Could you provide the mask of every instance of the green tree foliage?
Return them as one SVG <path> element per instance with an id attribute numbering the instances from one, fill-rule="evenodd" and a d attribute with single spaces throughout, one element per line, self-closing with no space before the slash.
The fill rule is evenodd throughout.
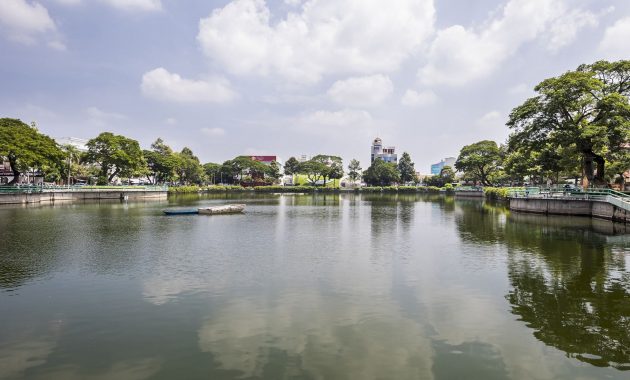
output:
<path id="1" fill-rule="evenodd" d="M 204 171 L 197 156 L 195 156 L 190 148 L 184 147 L 181 152 L 176 155 L 177 159 L 176 171 L 179 177 L 179 182 L 181 185 L 198 184 L 202 183 L 204 179 Z"/>
<path id="2" fill-rule="evenodd" d="M 360 177 L 361 179 L 361 171 L 362 169 L 358 160 L 354 159 L 352 159 L 349 164 L 348 167 L 348 175 L 349 179 L 353 182 L 356 182 Z"/>
<path id="3" fill-rule="evenodd" d="M 568 148 L 581 155 L 583 162 L 583 186 L 594 180 L 598 184 L 605 183 L 605 164 L 616 160 L 623 162 L 629 153 L 625 145 L 630 139 L 630 105 L 628 99 L 630 95 L 630 61 L 621 61 L 615 62 L 599 61 L 589 65 L 581 65 L 577 70 L 568 72 L 560 76 L 545 80 L 535 87 L 537 95 L 527 100 L 511 112 L 507 125 L 514 131 L 509 140 L 509 147 L 511 152 L 521 149 L 536 152 L 544 151 L 547 144 L 555 148 Z"/>
<path id="4" fill-rule="evenodd" d="M 220 176 L 222 165 L 215 163 L 207 163 L 203 165 L 203 168 L 206 178 L 210 183 L 215 184 L 220 180 Z"/>
<path id="5" fill-rule="evenodd" d="M 44 173 L 54 171 L 58 173 L 65 155 L 53 139 L 39 132 L 34 125 L 30 126 L 17 119 L 4 118 L 0 118 L 0 157 L 9 161 L 12 170 L 14 174 L 13 180 L 8 184 L 18 183 L 20 174 L 32 169 L 37 169 L 43 171 Z"/>
<path id="6" fill-rule="evenodd" d="M 441 170 L 439 175 L 435 175 L 427 177 L 424 181 L 425 185 L 430 186 L 443 187 L 447 184 L 453 183 L 455 180 L 455 173 L 450 166 L 444 166 Z"/>
<path id="7" fill-rule="evenodd" d="M 370 186 L 389 186 L 393 183 L 400 182 L 401 178 L 396 164 L 385 162 L 379 158 L 377 158 L 372 163 L 368 169 L 363 174 L 363 180 Z"/>
<path id="8" fill-rule="evenodd" d="M 84 154 L 78 150 L 74 145 L 66 144 L 60 147 L 64 156 L 60 170 L 60 178 L 64 180 L 68 184 L 74 184 L 74 178 L 88 178 L 90 173 L 90 168 L 82 164 L 84 160 Z"/>
<path id="9" fill-rule="evenodd" d="M 276 161 L 272 161 L 269 166 L 268 165 L 265 172 L 265 176 L 266 176 L 273 180 L 273 182 L 276 182 L 282 175 L 280 172 L 281 165 Z"/>
<path id="10" fill-rule="evenodd" d="M 87 145 L 88 151 L 85 157 L 86 162 L 96 164 L 100 166 L 99 178 L 98 184 L 106 184 L 111 182 L 114 177 L 129 177 L 146 165 L 139 143 L 135 140 L 108 132 L 104 132 L 95 138 L 88 141 Z"/>
<path id="11" fill-rule="evenodd" d="M 408 183 L 414 180 L 416 175 L 414 165 L 409 154 L 406 152 L 404 152 L 398 164 L 398 170 L 400 174 L 400 179 L 402 183 Z"/>
<path id="12" fill-rule="evenodd" d="M 250 157 L 246 156 L 239 156 L 231 160 L 225 161 L 222 165 L 219 173 L 223 181 L 231 184 L 236 183 L 258 181 L 265 181 L 265 175 L 270 175 L 271 171 L 270 167 L 261 162 L 254 160 Z"/>
<path id="13" fill-rule="evenodd" d="M 291 157 L 285 162 L 284 167 L 284 173 L 287 175 L 293 175 L 298 173 L 299 163 L 299 162 L 295 157 Z"/>
<path id="14" fill-rule="evenodd" d="M 143 153 L 147 163 L 149 173 L 146 177 L 154 183 L 163 183 L 173 181 L 175 174 L 175 170 L 179 162 L 177 155 L 173 152 L 172 148 L 165 143 L 160 137 L 151 146 L 151 150 L 144 150 Z"/>
<path id="15" fill-rule="evenodd" d="M 495 141 L 483 140 L 463 147 L 456 161 L 455 166 L 457 170 L 463 172 L 466 179 L 478 182 L 485 186 L 492 186 L 491 177 L 499 168 L 501 158 L 499 148 Z"/>
<path id="16" fill-rule="evenodd" d="M 311 160 L 298 164 L 298 172 L 307 176 L 309 182 L 314 185 L 322 178 L 324 187 L 329 179 L 340 179 L 343 175 L 343 166 L 341 157 L 329 155 L 320 155 L 322 154 L 314 156 Z"/>
<path id="17" fill-rule="evenodd" d="M 328 171 L 328 166 L 324 163 L 317 161 L 312 160 L 308 160 L 299 164 L 298 169 L 298 173 L 301 174 L 306 175 L 308 182 L 312 185 L 314 185 L 323 177 L 324 173 Z"/>

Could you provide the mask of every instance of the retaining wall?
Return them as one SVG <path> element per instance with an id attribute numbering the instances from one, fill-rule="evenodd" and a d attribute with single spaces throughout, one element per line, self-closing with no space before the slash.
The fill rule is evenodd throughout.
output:
<path id="1" fill-rule="evenodd" d="M 130 200 L 167 199 L 167 191 L 147 191 L 125 190 L 100 190 L 98 191 L 90 190 L 84 191 L 66 191 L 38 193 L 0 194 L 0 204 L 16 204 L 39 203 L 61 201 L 76 201 L 121 200 L 125 199 Z"/>
<path id="2" fill-rule="evenodd" d="M 586 216 L 605 219 L 627 223 L 630 222 L 630 213 L 607 202 L 595 200 L 550 199 L 530 198 L 511 198 L 509 204 L 509 210 L 542 214 L 561 215 Z"/>

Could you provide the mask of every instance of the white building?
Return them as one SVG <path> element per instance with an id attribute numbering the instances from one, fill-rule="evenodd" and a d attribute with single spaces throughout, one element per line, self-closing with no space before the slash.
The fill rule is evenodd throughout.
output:
<path id="1" fill-rule="evenodd" d="M 393 146 L 383 148 L 382 140 L 378 137 L 373 140 L 371 151 L 371 163 L 377 158 L 379 158 L 385 162 L 397 163 L 397 155 L 395 152 L 395 147 Z"/>

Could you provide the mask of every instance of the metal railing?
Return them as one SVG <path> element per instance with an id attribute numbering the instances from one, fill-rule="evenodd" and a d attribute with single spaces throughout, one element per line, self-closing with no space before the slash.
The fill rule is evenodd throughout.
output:
<path id="1" fill-rule="evenodd" d="M 581 189 L 543 188 L 536 188 L 531 187 L 527 188 L 509 189 L 509 196 L 513 198 L 562 199 L 573 200 L 587 200 L 607 202 L 627 211 L 630 211 L 630 195 L 610 189 L 600 189 L 596 188 L 583 190 Z"/>
<path id="2" fill-rule="evenodd" d="M 168 186 L 147 186 L 143 185 L 133 186 L 105 186 L 71 185 L 15 185 L 13 186 L 0 186 L 0 194 L 38 193 L 47 192 L 88 192 L 111 191 L 123 191 L 127 192 L 144 191 L 157 191 L 161 192 L 168 191 Z"/>

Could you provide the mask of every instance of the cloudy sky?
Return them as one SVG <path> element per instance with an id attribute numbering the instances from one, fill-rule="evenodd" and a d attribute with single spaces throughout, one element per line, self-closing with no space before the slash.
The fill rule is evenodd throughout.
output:
<path id="1" fill-rule="evenodd" d="M 159 136 L 178 150 L 187 145 L 205 162 L 221 162 L 240 154 L 276 154 L 285 159 L 293 155 L 323 153 L 341 155 L 346 162 L 355 157 L 367 167 L 371 140 L 378 135 L 388 144 L 410 153 L 419 172 L 429 173 L 429 165 L 447 156 L 456 156 L 461 146 L 484 138 L 503 142 L 509 133 L 504 125 L 508 112 L 532 94 L 532 87 L 543 79 L 600 59 L 630 59 L 630 0 L 233 0 L 0 0 L 0 117 L 17 117 L 27 122 L 36 121 L 41 131 L 54 137 L 92 138 L 104 130 L 138 139 L 145 148 Z"/>

